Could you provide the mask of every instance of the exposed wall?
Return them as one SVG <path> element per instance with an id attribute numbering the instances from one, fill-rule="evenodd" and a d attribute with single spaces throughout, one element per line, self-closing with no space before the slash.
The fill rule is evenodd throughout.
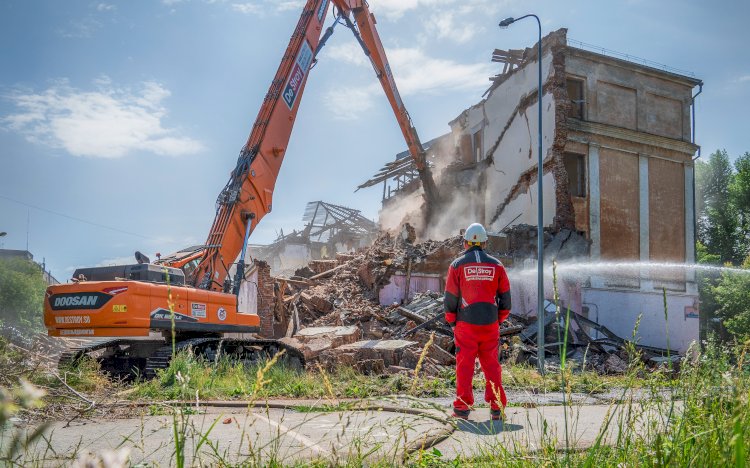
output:
<path id="1" fill-rule="evenodd" d="M 685 169 L 683 164 L 666 160 L 653 158 L 648 161 L 649 177 L 649 252 L 650 260 L 656 262 L 675 262 L 680 263 L 686 261 L 685 210 Z M 651 278 L 658 280 L 684 281 L 682 270 L 655 271 L 651 272 Z"/>
<path id="2" fill-rule="evenodd" d="M 242 282 L 240 286 L 240 290 L 238 296 L 238 305 L 237 309 L 239 313 L 254 314 L 258 314 L 258 271 L 256 267 L 248 274 L 246 274 L 246 281 Z"/>
<path id="3" fill-rule="evenodd" d="M 482 102 L 468 109 L 451 123 L 459 153 L 466 151 L 467 141 L 477 133 L 481 132 L 482 155 L 490 162 L 484 171 L 486 187 L 484 205 L 484 220 L 490 230 L 500 230 L 507 226 L 521 223 L 536 224 L 537 220 L 536 186 L 538 155 L 538 119 L 537 115 L 538 65 L 535 54 L 536 49 L 531 49 L 534 55 L 519 68 L 510 73 Z M 552 225 L 557 214 L 556 179 L 554 175 L 554 156 L 550 151 L 561 128 L 556 120 L 557 104 L 552 90 L 556 71 L 554 43 L 561 44 L 564 39 L 564 29 L 550 39 L 545 38 L 542 56 L 542 76 L 544 93 L 542 99 L 542 148 L 545 158 L 543 185 L 544 189 L 544 225 Z"/>
<path id="4" fill-rule="evenodd" d="M 265 262 L 257 261 L 257 283 L 258 299 L 257 312 L 260 318 L 260 336 L 265 337 L 274 337 L 274 316 L 273 312 L 275 303 L 274 282 L 271 276 L 271 267 Z"/>
<path id="5" fill-rule="evenodd" d="M 698 84 L 698 80 L 583 50 L 569 47 L 565 64 L 567 76 L 582 83 L 583 112 L 580 118 L 569 119 L 568 149 L 587 156 L 588 175 L 587 200 L 589 211 L 588 233 L 592 239 L 592 259 L 656 262 L 682 262 L 694 260 L 693 237 L 692 184 L 688 185 L 693 169 L 692 157 L 698 149 L 691 141 L 690 116 L 693 88 Z M 664 286 L 674 290 L 687 290 L 681 272 L 651 269 L 644 271 L 627 271 L 625 276 L 641 276 L 644 281 L 616 281 L 615 285 L 652 289 Z M 579 202 L 576 211 L 578 216 L 584 204 Z"/>
<path id="6" fill-rule="evenodd" d="M 657 292 L 603 290 L 597 289 L 582 289 L 583 304 L 589 307 L 589 318 L 605 326 L 620 337 L 628 339 L 632 336 L 639 316 L 641 316 L 637 337 L 639 344 L 662 348 L 668 347 L 681 353 L 686 352 L 691 343 L 699 341 L 698 317 L 694 312 L 697 308 L 697 295 L 668 294 L 667 299 L 667 321 L 664 314 L 663 295 Z"/>
<path id="7" fill-rule="evenodd" d="M 289 243 L 284 245 L 278 255 L 270 259 L 271 265 L 273 271 L 287 271 L 296 269 L 308 264 L 312 257 L 313 259 L 309 244 L 293 244 Z"/>
<path id="8" fill-rule="evenodd" d="M 384 306 L 389 306 L 395 303 L 399 304 L 403 303 L 404 296 L 406 292 L 406 275 L 402 273 L 397 273 L 391 276 L 389 283 L 380 290 L 379 295 L 379 303 Z M 414 299 L 415 294 L 429 291 L 436 292 L 441 292 L 442 275 L 436 274 L 412 273 L 410 276 L 408 300 Z"/>
<path id="9" fill-rule="evenodd" d="M 629 62 L 579 49 L 569 47 L 566 59 L 566 70 L 570 76 L 582 78 L 585 82 L 585 93 L 586 109 L 583 120 L 607 124 L 684 141 L 690 141 L 690 110 L 692 91 L 696 81 Z"/>
<path id="10" fill-rule="evenodd" d="M 605 148 L 601 148 L 599 158 L 599 184 L 601 196 L 600 206 L 601 258 L 609 260 L 620 259 L 637 261 L 640 256 L 639 195 L 639 161 L 637 155 Z"/>

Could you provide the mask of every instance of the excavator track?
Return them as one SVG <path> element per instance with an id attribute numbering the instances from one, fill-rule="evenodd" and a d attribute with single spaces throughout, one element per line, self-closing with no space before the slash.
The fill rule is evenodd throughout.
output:
<path id="1" fill-rule="evenodd" d="M 107 339 L 94 340 L 76 345 L 63 352 L 58 361 L 58 368 L 60 369 L 64 367 L 73 365 L 86 355 L 92 352 L 106 348 L 110 346 L 114 346 L 125 340 L 118 338 L 105 338 Z"/>
<path id="2" fill-rule="evenodd" d="M 284 349 L 285 353 L 282 360 L 292 365 L 304 367 L 304 356 L 299 350 L 272 339 L 229 339 L 217 337 L 205 337 L 181 340 L 175 343 L 174 348 L 171 344 L 160 347 L 155 353 L 148 357 L 143 373 L 144 378 L 149 379 L 155 378 L 159 370 L 168 368 L 174 353 L 191 349 L 194 354 L 208 361 L 215 361 L 223 356 L 236 361 L 250 364 L 271 358 Z"/>
<path id="3" fill-rule="evenodd" d="M 174 353 L 178 353 L 183 350 L 192 349 L 197 352 L 203 345 L 217 341 L 219 338 L 207 337 L 205 338 L 194 338 L 175 342 L 173 347 L 171 343 L 161 347 L 153 354 L 147 358 L 146 364 L 143 375 L 147 379 L 152 379 L 156 377 L 158 370 L 167 369 Z"/>
<path id="4" fill-rule="evenodd" d="M 148 357 L 157 348 L 164 345 L 164 339 L 149 340 L 120 338 L 108 338 L 84 342 L 72 347 L 62 353 L 58 361 L 58 368 L 62 370 L 75 364 L 87 356 L 97 361 L 102 371 L 117 379 L 130 380 L 142 373 Z"/>

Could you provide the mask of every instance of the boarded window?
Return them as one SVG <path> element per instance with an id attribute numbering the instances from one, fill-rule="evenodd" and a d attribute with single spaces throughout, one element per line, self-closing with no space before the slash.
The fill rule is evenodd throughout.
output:
<path id="1" fill-rule="evenodd" d="M 461 161 L 467 164 L 473 163 L 474 157 L 472 145 L 472 139 L 470 135 L 466 134 L 462 134 L 460 138 L 460 149 Z"/>
<path id="2" fill-rule="evenodd" d="M 568 180 L 570 195 L 576 197 L 586 197 L 586 175 L 585 156 L 580 154 L 572 153 L 564 153 L 564 160 L 565 166 L 568 176 Z"/>
<path id="3" fill-rule="evenodd" d="M 479 162 L 483 159 L 482 136 L 482 131 L 481 129 L 473 134 L 472 141 L 474 160 L 475 162 Z"/>
<path id="4" fill-rule="evenodd" d="M 571 78 L 567 78 L 566 82 L 568 95 L 571 105 L 569 116 L 578 119 L 584 119 L 584 106 L 585 102 L 584 89 L 584 84 L 583 80 Z"/>
<path id="5" fill-rule="evenodd" d="M 627 128 L 635 130 L 637 121 L 637 92 L 635 88 L 623 86 L 618 84 L 601 81 L 597 81 L 596 97 L 597 107 L 597 121 L 601 123 Z"/>

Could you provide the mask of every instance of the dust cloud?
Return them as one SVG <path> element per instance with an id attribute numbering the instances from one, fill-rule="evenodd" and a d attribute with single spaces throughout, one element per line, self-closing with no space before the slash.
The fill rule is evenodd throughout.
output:
<path id="1" fill-rule="evenodd" d="M 475 222 L 481 222 L 484 217 L 484 206 L 485 194 L 479 185 L 478 172 L 471 170 L 461 170 L 456 166 L 458 160 L 455 147 L 447 143 L 430 149 L 429 161 L 432 167 L 432 172 L 441 197 L 441 203 L 433 208 L 433 213 L 429 225 L 425 225 L 425 207 L 424 192 L 421 187 L 408 194 L 398 194 L 385 203 L 379 214 L 379 224 L 382 230 L 394 233 L 398 232 L 403 224 L 408 223 L 417 228 L 418 241 L 433 240 L 442 240 L 459 234 L 460 230 Z M 452 170 L 445 170 L 452 166 Z"/>

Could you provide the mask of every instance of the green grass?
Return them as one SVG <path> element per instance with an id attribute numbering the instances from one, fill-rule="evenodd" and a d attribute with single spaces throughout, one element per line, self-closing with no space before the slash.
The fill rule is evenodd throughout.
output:
<path id="1" fill-rule="evenodd" d="M 304 371 L 289 366 L 282 361 L 273 366 L 266 374 L 263 388 L 256 392 L 256 375 L 260 365 L 248 366 L 225 359 L 215 362 L 207 362 L 186 352 L 178 354 L 167 369 L 160 371 L 156 379 L 134 383 L 133 391 L 128 393 L 129 399 L 144 400 L 174 400 L 184 397 L 193 401 L 197 390 L 200 399 L 246 399 L 253 395 L 265 398 L 286 398 L 290 399 L 335 397 L 340 398 L 366 398 L 411 393 L 412 375 L 394 375 L 366 376 L 349 367 L 342 367 L 326 375 L 331 384 L 332 396 L 318 370 Z M 614 388 L 621 388 L 627 385 L 641 387 L 662 378 L 657 374 L 648 374 L 648 379 L 633 379 L 627 376 L 603 376 L 590 371 L 571 373 L 568 383 L 570 391 L 590 394 L 604 392 Z M 559 373 L 547 373 L 544 377 L 529 365 L 513 365 L 505 368 L 503 372 L 504 385 L 508 390 L 545 391 L 560 391 L 562 387 Z M 430 377 L 421 376 L 413 395 L 420 397 L 451 397 L 455 391 L 455 375 L 453 369 L 449 368 L 438 376 Z M 484 378 L 480 375 L 474 379 L 474 388 L 484 389 Z"/>
<path id="2" fill-rule="evenodd" d="M 257 390 L 257 373 L 261 365 L 247 366 L 224 358 L 217 363 L 208 363 L 188 353 L 179 353 L 167 369 L 160 371 L 156 379 L 134 384 L 136 389 L 128 394 L 130 399 L 173 400 L 186 396 L 194 400 L 196 390 L 201 399 L 247 399 L 253 396 L 267 398 L 271 397 L 297 399 L 302 398 L 364 398 L 406 393 L 411 387 L 411 377 L 402 375 L 366 376 L 349 367 L 343 367 L 326 376 L 332 385 L 329 391 L 319 371 L 303 371 L 290 366 L 282 361 L 273 366 L 265 373 L 262 388 Z M 421 396 L 439 396 L 448 394 L 454 390 L 448 377 L 423 380 L 417 388 L 417 394 Z"/>
<path id="3" fill-rule="evenodd" d="M 661 374 L 650 373 L 634 380 L 628 375 L 601 375 L 593 371 L 569 372 L 567 384 L 569 391 L 580 393 L 593 394 L 606 392 L 612 389 L 622 388 L 628 385 L 639 388 L 646 386 L 654 382 L 664 383 Z M 563 387 L 560 377 L 560 372 L 547 372 L 544 376 L 540 375 L 536 368 L 529 365 L 516 365 L 503 368 L 503 384 L 506 389 L 534 391 L 561 391 Z M 475 387 L 481 379 L 475 379 Z"/>

